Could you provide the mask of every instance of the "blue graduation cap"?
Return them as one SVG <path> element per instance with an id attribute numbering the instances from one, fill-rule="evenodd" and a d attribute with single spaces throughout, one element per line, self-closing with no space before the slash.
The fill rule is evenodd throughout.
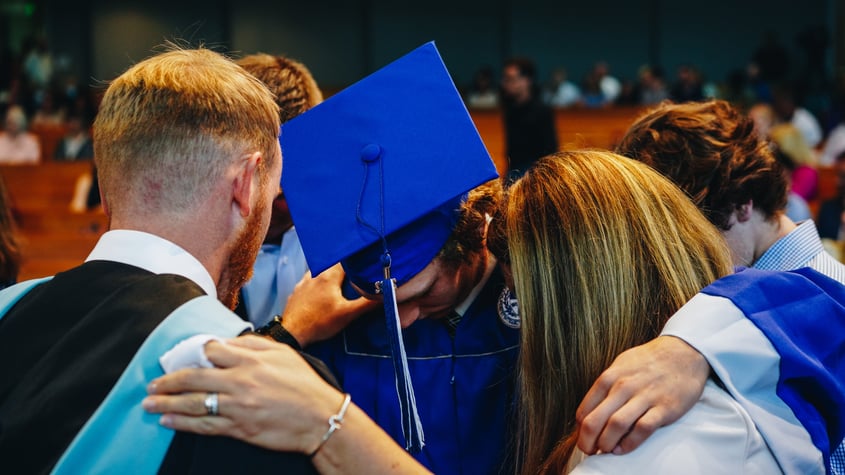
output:
<path id="1" fill-rule="evenodd" d="M 407 449 L 413 451 L 422 448 L 423 440 L 407 366 L 394 297 L 395 287 L 408 281 L 432 261 L 450 236 L 459 217 L 460 205 L 468 191 L 497 176 L 496 169 L 433 42 L 422 46 L 283 125 L 280 140 L 283 156 L 282 186 L 309 266 L 314 276 L 341 261 L 350 280 L 366 291 L 383 294 L 400 398 Z"/>

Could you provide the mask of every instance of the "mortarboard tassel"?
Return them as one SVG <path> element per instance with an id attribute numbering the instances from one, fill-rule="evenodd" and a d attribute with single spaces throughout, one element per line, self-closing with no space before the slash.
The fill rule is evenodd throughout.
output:
<path id="1" fill-rule="evenodd" d="M 376 292 L 382 294 L 391 353 L 395 376 L 395 381 L 401 416 L 401 420 L 406 450 L 413 454 L 418 453 L 424 446 L 424 433 L 418 412 L 412 383 L 410 375 L 395 295 L 396 287 L 390 273 L 391 259 L 384 231 L 384 191 L 382 149 L 376 144 L 369 144 L 362 149 L 361 156 L 364 168 L 364 176 L 356 213 L 357 221 L 377 234 L 381 240 L 384 252 L 381 257 L 381 264 L 384 270 L 384 279 L 376 284 Z M 378 177 L 380 230 L 363 220 L 361 210 L 367 183 L 368 172 L 371 165 L 377 165 Z"/>
<path id="2" fill-rule="evenodd" d="M 413 386 L 410 376 L 395 296 L 395 282 L 390 276 L 390 253 L 385 253 L 382 259 L 385 271 L 385 277 L 380 286 L 382 290 L 384 307 L 395 375 L 395 380 L 402 416 L 402 427 L 405 440 L 405 449 L 414 454 L 419 452 L 425 445 L 424 434 L 417 408 Z"/>

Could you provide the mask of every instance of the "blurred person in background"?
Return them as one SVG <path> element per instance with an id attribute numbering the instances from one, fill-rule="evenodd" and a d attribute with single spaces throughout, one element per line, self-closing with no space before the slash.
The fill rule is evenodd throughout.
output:
<path id="1" fill-rule="evenodd" d="M 542 101 L 540 88 L 537 81 L 537 70 L 534 62 L 527 58 L 516 57 L 508 60 L 504 65 L 502 78 L 503 110 L 505 129 L 506 152 L 508 159 L 508 179 L 514 179 L 521 175 L 539 158 L 558 151 L 558 143 L 554 111 Z"/>
<path id="2" fill-rule="evenodd" d="M 812 165 L 815 156 L 813 151 L 809 150 L 800 133 L 790 124 L 784 124 L 774 125 L 775 121 L 774 111 L 769 104 L 760 102 L 752 105 L 747 114 L 754 121 L 754 129 L 761 140 L 767 141 L 774 156 L 783 168 L 786 175 L 789 180 L 787 202 L 785 210 L 786 216 L 796 223 L 813 217 L 807 200 L 804 195 L 814 194 L 818 181 L 818 173 Z M 779 141 L 794 155 L 801 155 L 800 161 L 809 163 L 805 166 L 801 166 L 796 176 L 795 172 L 798 167 L 796 160 L 792 158 L 773 141 L 771 134 L 774 129 L 778 129 L 777 136 Z M 797 176 L 799 188 L 804 194 L 799 194 L 793 188 L 793 180 Z M 812 160 L 809 155 L 813 156 Z"/>
<path id="3" fill-rule="evenodd" d="M 817 159 L 814 151 L 809 147 L 800 131 L 791 124 L 777 124 L 769 132 L 769 138 L 775 148 L 775 151 L 781 153 L 786 160 L 780 160 L 785 167 L 790 179 L 790 190 L 808 202 L 815 200 L 818 194 L 819 174 L 817 168 Z"/>
<path id="4" fill-rule="evenodd" d="M 833 198 L 826 200 L 820 206 L 817 219 L 820 238 L 841 241 L 845 240 L 845 150 L 835 158 L 834 166 L 837 174 L 837 196 Z"/>
<path id="5" fill-rule="evenodd" d="M 77 115 L 73 115 L 68 117 L 65 123 L 66 131 L 65 135 L 61 139 L 54 152 L 54 160 L 61 161 L 90 160 L 94 158 L 93 142 L 88 132 L 89 125 L 82 116 Z"/>
<path id="6" fill-rule="evenodd" d="M 671 89 L 670 96 L 674 102 L 682 102 L 699 101 L 704 99 L 704 95 L 703 86 L 699 72 L 694 67 L 687 65 L 680 65 L 677 70 L 676 80 Z"/>
<path id="7" fill-rule="evenodd" d="M 662 68 L 655 66 L 654 67 L 646 65 L 640 68 L 639 73 L 639 84 L 640 104 L 645 105 L 655 105 L 669 98 L 669 92 L 667 89 Z"/>
<path id="8" fill-rule="evenodd" d="M 499 93 L 494 86 L 493 69 L 489 66 L 482 66 L 475 74 L 471 85 L 467 93 L 466 98 L 467 106 L 471 108 L 484 109 L 496 108 L 499 104 Z"/>
<path id="9" fill-rule="evenodd" d="M 786 122 L 790 123 L 800 130 L 808 147 L 815 148 L 820 144 L 823 138 L 823 131 L 816 117 L 809 111 L 800 105 L 793 90 L 789 85 L 784 84 L 780 84 L 772 88 L 772 106 L 776 116 L 776 123 L 782 123 Z"/>
<path id="10" fill-rule="evenodd" d="M 620 95 L 622 86 L 620 80 L 610 74 L 610 68 L 607 62 L 603 61 L 599 61 L 594 65 L 592 74 L 594 74 L 604 99 L 607 104 L 613 104 Z"/>
<path id="11" fill-rule="evenodd" d="M 5 130 L 0 133 L 0 164 L 35 164 L 39 162 L 40 158 L 40 146 L 37 137 L 33 134 L 27 131 L 27 120 L 23 109 L 18 106 L 13 106 L 8 109 L 5 119 Z"/>
<path id="12" fill-rule="evenodd" d="M 564 108 L 573 106 L 578 104 L 581 99 L 581 92 L 577 85 L 569 80 L 566 69 L 562 68 L 558 68 L 553 71 L 551 82 L 545 93 L 544 101 L 553 107 Z"/>

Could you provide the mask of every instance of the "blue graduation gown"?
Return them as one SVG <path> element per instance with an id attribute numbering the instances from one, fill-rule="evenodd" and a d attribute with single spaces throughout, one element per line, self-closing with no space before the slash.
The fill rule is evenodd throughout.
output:
<path id="1" fill-rule="evenodd" d="M 502 275 L 496 270 L 463 316 L 452 339 L 443 321 L 419 320 L 403 331 L 409 367 L 425 437 L 425 447 L 414 457 L 436 474 L 512 473 L 515 372 L 518 354 L 519 330 L 508 327 L 500 320 L 497 309 L 498 298 L 504 285 Z M 404 441 L 394 373 L 383 310 L 377 311 L 358 320 L 333 339 L 312 346 L 307 350 L 327 364 L 356 403 L 402 446 Z"/>

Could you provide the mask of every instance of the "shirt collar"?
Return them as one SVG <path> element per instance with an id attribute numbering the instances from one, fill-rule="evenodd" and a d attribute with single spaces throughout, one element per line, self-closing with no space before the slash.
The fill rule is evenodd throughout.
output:
<path id="1" fill-rule="evenodd" d="M 207 295 L 217 299 L 216 285 L 207 270 L 195 257 L 179 246 L 161 237 L 141 231 L 129 230 L 112 230 L 103 234 L 94 248 L 87 258 L 86 262 L 96 260 L 112 261 L 134 266 L 156 274 L 175 274 L 186 278 L 200 286 Z"/>
<path id="2" fill-rule="evenodd" d="M 472 290 L 466 299 L 461 304 L 456 307 L 454 311 L 461 316 L 467 311 L 488 281 L 494 270 L 497 264 L 495 257 L 489 252 L 487 252 L 487 260 L 485 272 L 482 279 L 479 282 Z"/>
<path id="3" fill-rule="evenodd" d="M 800 223 L 796 228 L 773 244 L 751 267 L 758 269 L 782 271 L 797 269 L 805 266 L 817 255 L 824 250 L 820 237 L 813 221 L 808 219 Z"/>

